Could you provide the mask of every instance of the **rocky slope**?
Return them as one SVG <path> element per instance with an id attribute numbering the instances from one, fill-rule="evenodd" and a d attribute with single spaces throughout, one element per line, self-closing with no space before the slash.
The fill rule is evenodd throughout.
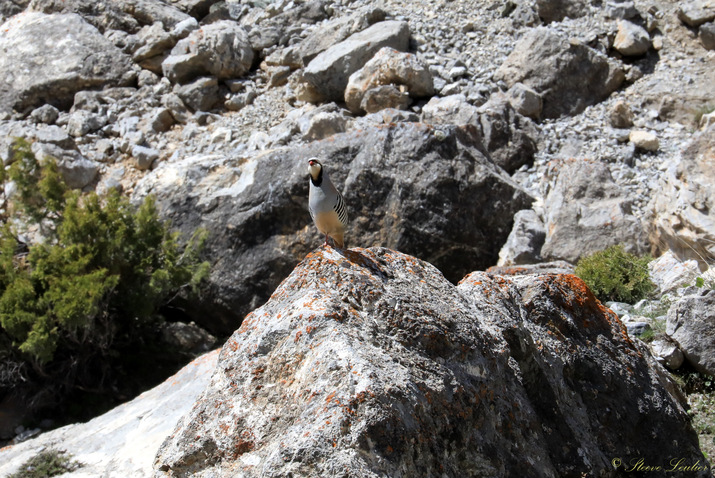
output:
<path id="1" fill-rule="evenodd" d="M 455 287 L 433 265 L 386 248 L 339 250 L 324 246 L 310 253 L 282 283 L 267 303 L 250 314 L 221 350 L 202 357 L 160 386 L 86 424 L 68 426 L 0 451 L 2 473 L 12 473 L 37 451 L 47 449 L 64 449 L 85 465 L 65 476 L 379 476 L 622 476 L 640 460 L 653 466 L 673 467 L 673 457 L 681 462 L 668 476 L 711 476 L 686 412 L 684 395 L 639 340 L 632 341 L 614 312 L 602 306 L 577 277 L 555 272 L 508 276 L 477 272 L 468 275 Z"/>
<path id="2" fill-rule="evenodd" d="M 15 136 L 29 138 L 38 157 L 54 156 L 70 187 L 101 192 L 117 187 L 136 200 L 153 193 L 164 216 L 185 233 L 204 226 L 210 233 L 205 257 L 212 262 L 211 278 L 200 303 L 182 304 L 189 318 L 213 332 L 227 336 L 239 326 L 245 315 L 265 302 L 279 284 L 320 240 L 307 214 L 306 158 L 319 155 L 350 206 L 349 246 L 388 246 L 434 264 L 453 283 L 474 270 L 552 261 L 569 261 L 613 244 L 670 258 L 671 269 L 687 268 L 689 272 L 669 292 L 703 274 L 715 256 L 715 116 L 715 7 L 708 1 L 470 0 L 374 1 L 121 0 L 14 0 L 0 3 L 0 158 L 7 165 Z M 688 301 L 669 320 L 680 347 L 690 344 L 715 356 L 715 344 L 686 338 L 687 321 L 710 299 L 691 289 Z M 572 265 L 558 262 L 553 267 L 569 271 Z"/>
<path id="3" fill-rule="evenodd" d="M 208 255 L 215 262 L 208 295 L 196 320 L 218 333 L 230 333 L 246 313 L 262 302 L 308 250 L 313 236 L 298 185 L 301 157 L 320 154 L 338 172 L 338 183 L 353 206 L 352 244 L 394 246 L 434 263 L 452 280 L 495 263 L 517 210 L 529 208 L 527 196 L 497 189 L 473 199 L 461 184 L 452 187 L 461 194 L 444 198 L 445 209 L 420 219 L 394 210 L 394 227 L 369 216 L 373 206 L 364 200 L 393 187 L 392 200 L 409 203 L 420 194 L 401 186 L 413 182 L 407 162 L 426 157 L 423 148 L 436 149 L 435 142 L 423 144 L 412 123 L 449 126 L 469 125 L 475 153 L 511 175 L 511 184 L 534 197 L 534 220 L 545 228 L 545 238 L 526 256 L 575 261 L 581 255 L 619 242 L 636 251 L 673 249 L 682 259 L 695 258 L 703 270 L 713 253 L 712 200 L 712 128 L 698 132 L 697 116 L 714 107 L 713 51 L 707 37 L 714 15 L 708 3 L 551 1 L 491 3 L 480 0 L 405 2 L 287 2 L 259 3 L 209 0 L 166 3 L 161 1 L 103 2 L 32 0 L 2 7 L 7 18 L 0 34 L 3 79 L 0 94 L 0 152 L 6 162 L 15 136 L 30 137 L 38 154 L 55 156 L 72 187 L 100 190 L 118 187 L 137 198 L 151 192 L 160 195 L 164 213 L 180 229 L 208 228 L 211 233 Z M 504 223 L 484 225 L 484 229 L 453 233 L 442 228 L 453 223 L 452 213 L 476 225 L 493 216 Z M 394 139 L 410 136 L 398 152 L 405 158 L 382 172 Z M 457 174 L 454 164 L 434 164 L 447 176 Z M 392 123 L 405 125 L 386 137 L 380 128 Z M 273 157 L 295 158 L 289 167 L 271 163 Z M 496 174 L 482 160 L 474 174 Z M 592 173 L 605 185 L 588 192 Z M 453 201 L 478 202 L 467 212 Z M 355 171 L 357 158 L 368 175 Z M 293 170 L 288 188 L 283 174 Z M 462 153 L 444 149 L 442 157 Z M 263 175 L 253 188 L 255 171 Z"/>
<path id="4" fill-rule="evenodd" d="M 701 472 L 679 472 L 676 476 L 709 476 L 678 391 L 664 370 L 653 361 L 646 349 L 632 342 L 615 314 L 601 305 L 576 276 L 563 274 L 506 277 L 476 272 L 454 286 L 434 267 L 415 258 L 383 248 L 336 250 L 326 246 L 306 256 L 265 305 L 250 314 L 224 347 L 211 383 L 159 450 L 156 476 L 448 476 L 618 476 L 629 462 L 640 457 L 647 463 L 667 462 L 666 453 L 703 466 Z"/>

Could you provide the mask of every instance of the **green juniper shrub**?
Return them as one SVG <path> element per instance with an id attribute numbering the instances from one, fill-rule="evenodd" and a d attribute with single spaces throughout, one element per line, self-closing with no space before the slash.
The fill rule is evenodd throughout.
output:
<path id="1" fill-rule="evenodd" d="M 645 297 L 653 290 L 654 286 L 649 277 L 647 265 L 653 259 L 649 256 L 639 257 L 625 251 L 622 245 L 615 245 L 606 249 L 581 258 L 578 262 L 575 272 L 602 302 L 611 301 L 634 303 Z"/>
<path id="2" fill-rule="evenodd" d="M 47 401 L 61 401 L 78 389 L 106 393 L 117 387 L 116 381 L 133 374 L 128 364 L 158 349 L 158 327 L 164 319 L 158 311 L 180 293 L 195 294 L 199 292 L 199 284 L 208 273 L 209 264 L 198 259 L 207 233 L 200 229 L 183 246 L 177 233 L 170 232 L 168 225 L 160 220 L 153 198 L 149 196 L 136 208 L 115 189 L 103 198 L 94 193 L 84 195 L 67 189 L 54 160 L 38 163 L 26 142 L 18 141 L 8 176 L 17 186 L 16 196 L 10 199 L 13 218 L 7 218 L 0 231 L 0 360 L 25 363 L 23 373 L 35 378 L 31 380 Z M 43 241 L 24 245 L 15 229 L 34 225 L 43 233 Z"/>
<path id="3" fill-rule="evenodd" d="M 74 471 L 83 466 L 79 463 L 71 458 L 73 457 L 65 452 L 51 449 L 43 451 L 33 457 L 23 464 L 17 472 L 12 474 L 7 478 L 43 478 L 55 476 Z"/>

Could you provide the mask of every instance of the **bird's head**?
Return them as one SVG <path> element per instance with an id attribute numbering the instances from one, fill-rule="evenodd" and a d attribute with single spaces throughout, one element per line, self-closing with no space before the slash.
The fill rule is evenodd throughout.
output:
<path id="1" fill-rule="evenodd" d="M 311 178 L 315 181 L 318 181 L 322 172 L 322 165 L 320 161 L 316 158 L 311 158 L 308 160 L 309 168 L 308 167 Z"/>

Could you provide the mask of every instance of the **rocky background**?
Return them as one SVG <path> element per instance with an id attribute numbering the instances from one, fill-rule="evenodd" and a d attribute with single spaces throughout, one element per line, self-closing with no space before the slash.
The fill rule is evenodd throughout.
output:
<path id="1" fill-rule="evenodd" d="M 14 0 L 0 4 L 0 158 L 7 163 L 15 136 L 29 138 L 37 155 L 57 158 L 66 181 L 74 188 L 103 192 L 115 187 L 136 200 L 153 193 L 164 217 L 185 234 L 204 226 L 210 233 L 205 257 L 212 262 L 211 277 L 200 302 L 184 303 L 176 322 L 192 322 L 220 337 L 233 333 L 246 315 L 265 302 L 296 265 L 322 241 L 307 215 L 306 158 L 319 156 L 350 207 L 351 224 L 346 235 L 349 247 L 383 246 L 432 263 L 453 284 L 475 270 L 559 261 L 546 270 L 570 271 L 579 257 L 617 243 L 634 252 L 660 256 L 652 271 L 660 292 L 678 303 L 668 313 L 667 340 L 653 348 L 663 363 L 675 369 L 678 355 L 698 370 L 713 374 L 712 292 L 678 288 L 706 275 L 715 255 L 715 8 L 709 1 L 468 0 L 408 2 L 330 1 L 100 0 Z M 617 311 L 633 334 L 650 324 L 628 304 Z"/>

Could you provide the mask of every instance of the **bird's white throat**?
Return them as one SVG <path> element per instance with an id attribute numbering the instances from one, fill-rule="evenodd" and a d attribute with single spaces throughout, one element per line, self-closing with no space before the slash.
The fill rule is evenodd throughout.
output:
<path id="1" fill-rule="evenodd" d="M 317 164 L 312 164 L 314 165 L 309 165 L 309 173 L 313 179 L 313 180 L 317 180 L 320 174 L 321 169 L 321 165 Z"/>

